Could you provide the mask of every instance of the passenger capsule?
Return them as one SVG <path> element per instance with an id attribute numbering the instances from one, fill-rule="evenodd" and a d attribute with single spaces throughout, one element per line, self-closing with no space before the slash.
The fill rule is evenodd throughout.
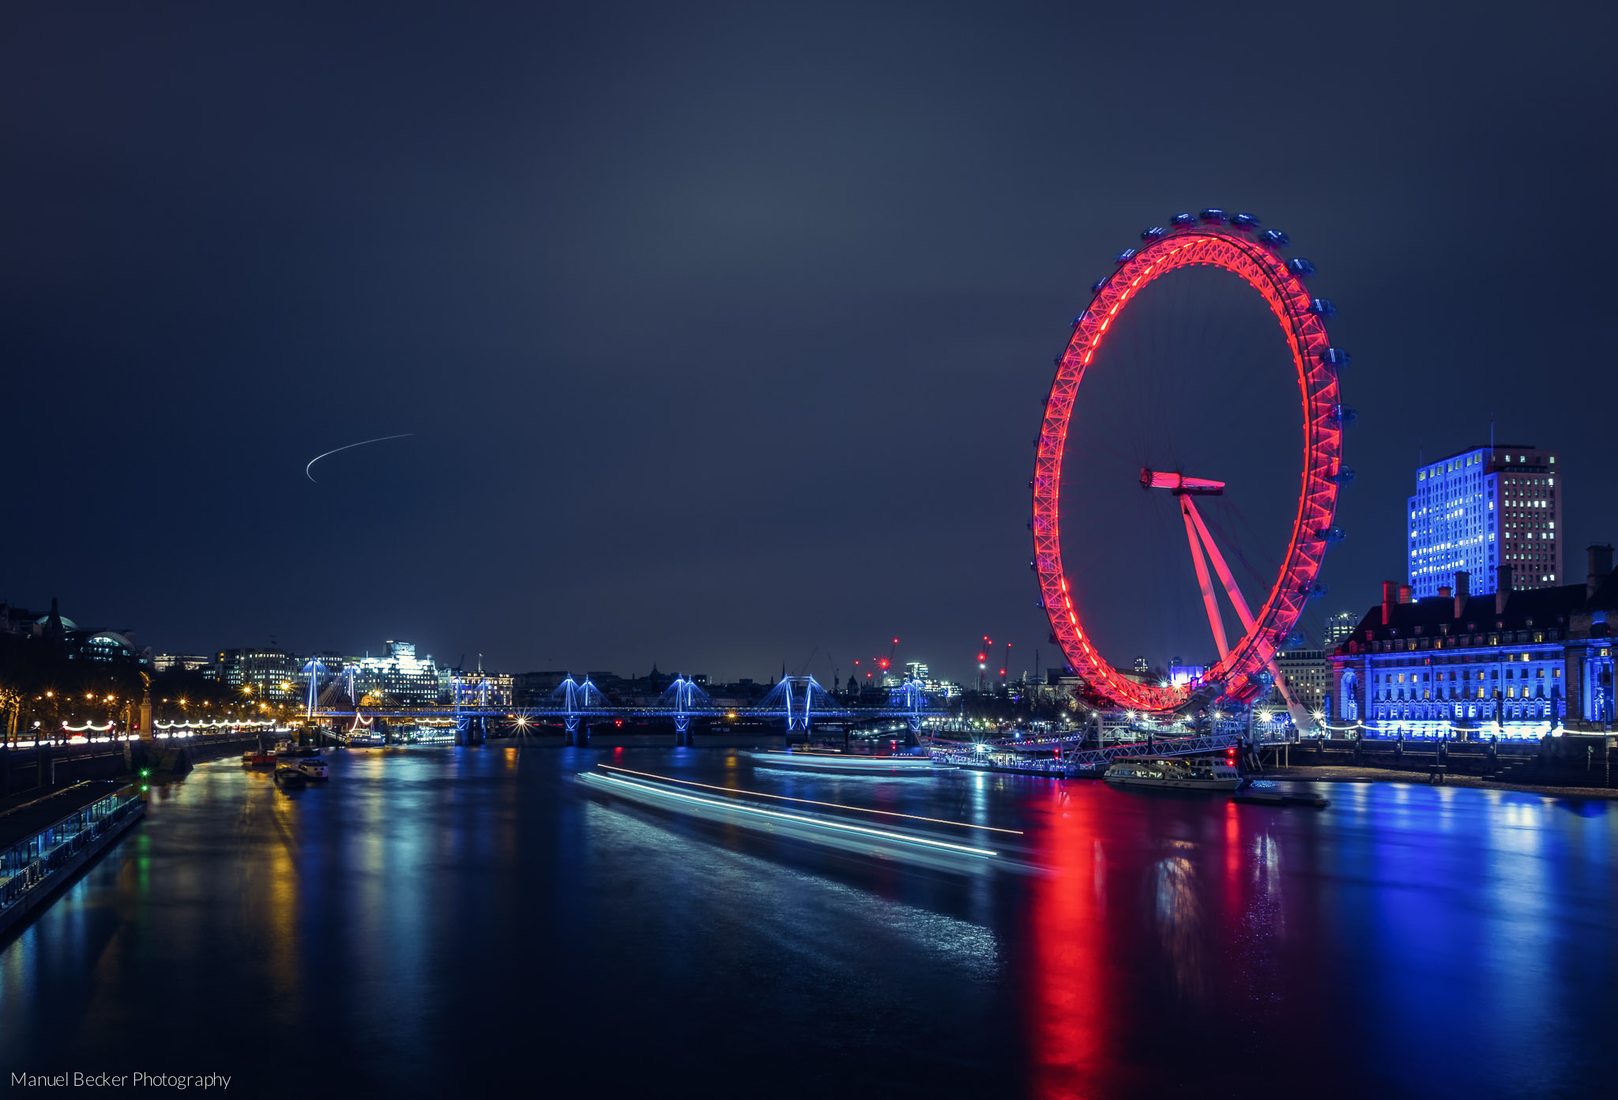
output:
<path id="1" fill-rule="evenodd" d="M 1265 244 L 1275 248 L 1284 248 L 1290 244 L 1290 237 L 1284 232 L 1275 228 L 1263 231 L 1258 238 Z"/>
<path id="2" fill-rule="evenodd" d="M 1321 317 L 1333 316 L 1336 312 L 1335 305 L 1330 299 L 1318 298 L 1311 298 L 1309 308 L 1309 312 Z"/>
<path id="3" fill-rule="evenodd" d="M 1355 476 L 1353 469 L 1346 467 L 1340 467 L 1335 474 L 1327 475 L 1327 480 L 1335 483 L 1341 485 L 1349 483 L 1353 481 Z"/>
<path id="4" fill-rule="evenodd" d="M 1190 213 L 1178 213 L 1172 217 L 1172 223 L 1175 228 L 1184 228 L 1196 225 L 1196 216 Z"/>
<path id="5" fill-rule="evenodd" d="M 1303 277 L 1308 277 L 1316 274 L 1316 268 L 1308 259 L 1297 257 L 1287 261 L 1287 268 L 1296 275 Z"/>
<path id="6" fill-rule="evenodd" d="M 1347 367 L 1351 361 L 1351 356 L 1347 352 L 1340 349 L 1328 347 L 1320 351 L 1318 355 L 1320 361 L 1324 364 L 1339 368 Z"/>
<path id="7" fill-rule="evenodd" d="M 1231 224 L 1239 228 L 1246 229 L 1258 229 L 1261 223 L 1257 217 L 1249 213 L 1238 213 L 1231 217 Z"/>
<path id="8" fill-rule="evenodd" d="M 1128 248 L 1119 253 L 1115 259 L 1115 263 L 1120 264 L 1124 264 L 1133 258 L 1137 254 L 1138 250 L 1133 248 Z"/>
<path id="9" fill-rule="evenodd" d="M 1167 229 L 1161 226 L 1152 226 L 1142 231 L 1140 235 L 1142 241 L 1149 243 L 1163 238 L 1167 233 Z"/>
<path id="10" fill-rule="evenodd" d="M 1337 542 L 1342 541 L 1345 537 L 1344 531 L 1337 527 L 1333 526 L 1320 530 L 1319 537 L 1323 540 L 1329 542 Z"/>
<path id="11" fill-rule="evenodd" d="M 1198 218 L 1204 223 L 1217 224 L 1223 224 L 1226 220 L 1226 215 L 1223 210 L 1216 208 L 1206 208 L 1199 212 Z"/>
<path id="12" fill-rule="evenodd" d="M 1353 423 L 1357 418 L 1357 412 L 1350 407 L 1340 404 L 1332 406 L 1330 417 L 1336 424 L 1347 426 Z"/>
<path id="13" fill-rule="evenodd" d="M 1093 295 L 1098 293 L 1107 284 L 1107 279 L 1103 278 L 1092 285 L 1091 290 Z"/>

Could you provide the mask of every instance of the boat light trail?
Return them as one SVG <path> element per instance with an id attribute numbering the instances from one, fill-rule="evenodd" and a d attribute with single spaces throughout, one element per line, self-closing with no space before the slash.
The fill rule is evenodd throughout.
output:
<path id="1" fill-rule="evenodd" d="M 682 784 L 723 792 L 801 803 L 831 808 L 986 831 L 1018 836 L 1023 835 L 1023 831 L 971 823 L 821 801 L 720 786 L 665 776 L 604 764 L 598 764 L 604 769 L 666 782 Z"/>
<path id="2" fill-rule="evenodd" d="M 318 483 L 312 476 L 312 467 L 321 460 L 332 455 L 351 449 L 375 443 L 411 437 L 415 433 L 402 433 L 351 443 L 316 456 L 306 464 L 306 475 L 311 482 Z"/>
<path id="3" fill-rule="evenodd" d="M 660 787 L 616 775 L 593 776 L 584 772 L 582 779 L 596 778 L 631 789 L 659 796 L 717 808 L 731 812 L 790 821 L 813 827 L 863 835 L 882 840 L 889 840 L 933 849 L 993 858 L 999 854 L 991 850 L 901 833 L 750 806 L 732 801 L 706 798 Z"/>

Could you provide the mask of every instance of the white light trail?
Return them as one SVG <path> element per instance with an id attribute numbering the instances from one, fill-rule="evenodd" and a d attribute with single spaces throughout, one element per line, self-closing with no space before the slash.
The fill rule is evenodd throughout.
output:
<path id="1" fill-rule="evenodd" d="M 888 840 L 932 849 L 992 858 L 998 855 L 995 851 L 912 835 L 739 804 L 733 801 L 705 798 L 659 787 L 616 775 L 596 775 L 581 773 L 580 778 L 604 780 L 621 787 L 657 796 L 720 809 L 730 812 L 794 822 L 816 828 L 863 835 L 880 840 Z"/>
<path id="2" fill-rule="evenodd" d="M 340 452 L 374 443 L 411 437 L 415 433 L 402 433 L 351 443 L 316 456 L 306 464 L 306 475 L 311 482 L 318 483 L 312 476 L 312 467 L 323 459 Z"/>
<path id="3" fill-rule="evenodd" d="M 1023 835 L 1022 831 L 1004 828 L 876 809 L 721 786 L 643 772 L 606 764 L 598 764 L 602 769 L 673 783 L 683 784 L 731 794 L 795 802 L 824 807 L 912 820 L 1019 836 Z"/>

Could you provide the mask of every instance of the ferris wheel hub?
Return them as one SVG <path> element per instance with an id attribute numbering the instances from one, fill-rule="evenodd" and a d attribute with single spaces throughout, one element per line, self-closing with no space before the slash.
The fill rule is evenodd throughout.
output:
<path id="1" fill-rule="evenodd" d="M 1192 495 L 1222 495 L 1227 483 L 1218 480 L 1188 476 L 1178 472 L 1155 471 L 1144 466 L 1140 473 L 1140 482 L 1143 488 L 1148 489 L 1158 488 L 1170 490 L 1175 496 Z"/>

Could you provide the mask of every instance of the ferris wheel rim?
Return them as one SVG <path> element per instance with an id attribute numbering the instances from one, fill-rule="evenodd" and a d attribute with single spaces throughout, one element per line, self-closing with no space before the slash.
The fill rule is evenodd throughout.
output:
<path id="1" fill-rule="evenodd" d="M 1086 683 L 1119 705 L 1150 712 L 1179 710 L 1194 698 L 1191 685 L 1155 686 L 1132 680 L 1105 658 L 1087 637 L 1062 560 L 1060 541 L 1061 475 L 1077 390 L 1114 320 L 1146 286 L 1173 271 L 1192 266 L 1213 266 L 1233 273 L 1264 298 L 1285 334 L 1301 397 L 1304 434 L 1303 467 L 1291 537 L 1275 579 L 1251 626 L 1207 672 L 1206 683 L 1217 684 L 1220 696 L 1237 698 L 1255 689 L 1254 675 L 1269 664 L 1281 641 L 1293 630 L 1313 589 L 1333 528 L 1341 459 L 1340 387 L 1336 368 L 1342 357 L 1330 344 L 1322 317 L 1301 278 L 1313 270 L 1306 260 L 1285 261 L 1273 240 L 1256 239 L 1243 227 L 1177 221 L 1173 230 L 1148 230 L 1144 246 L 1120 253 L 1114 273 L 1096 284 L 1090 304 L 1078 318 L 1057 368 L 1045 405 L 1032 480 L 1035 569 L 1053 639 Z"/>

